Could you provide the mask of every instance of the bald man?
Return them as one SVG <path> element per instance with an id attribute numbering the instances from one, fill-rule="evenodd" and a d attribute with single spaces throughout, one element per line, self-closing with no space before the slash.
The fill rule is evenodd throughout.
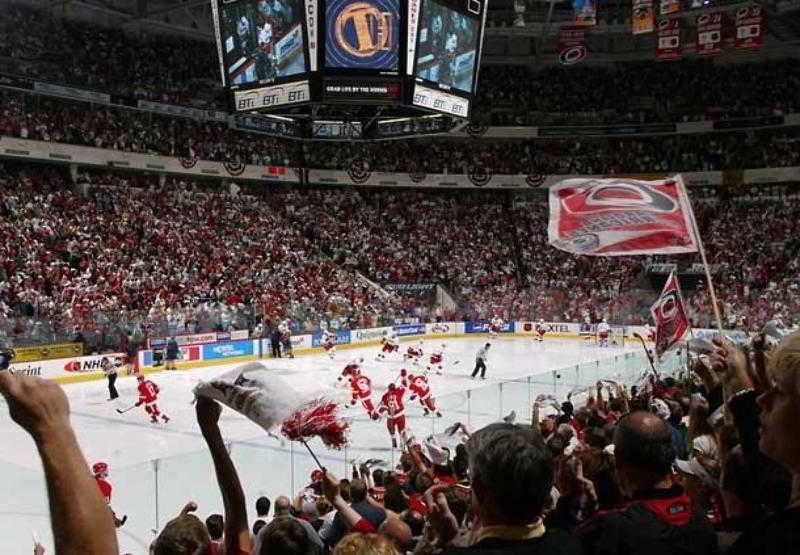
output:
<path id="1" fill-rule="evenodd" d="M 577 530 L 588 554 L 619 555 L 695 555 L 712 555 L 718 552 L 716 537 L 702 507 L 693 507 L 690 499 L 680 486 L 673 485 L 671 474 L 675 457 L 671 432 L 667 423 L 656 415 L 642 410 L 628 414 L 619 421 L 614 437 L 616 471 L 621 489 L 628 501 L 616 509 L 599 513 Z"/>

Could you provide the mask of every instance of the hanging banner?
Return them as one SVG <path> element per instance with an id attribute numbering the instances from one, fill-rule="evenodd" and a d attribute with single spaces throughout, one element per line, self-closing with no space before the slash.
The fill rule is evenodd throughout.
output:
<path id="1" fill-rule="evenodd" d="M 699 55 L 714 55 L 722 52 L 722 31 L 723 12 L 711 12 L 697 17 L 697 36 L 696 53 Z"/>
<path id="2" fill-rule="evenodd" d="M 596 5 L 595 0 L 573 0 L 574 18 L 574 25 L 583 27 L 590 26 L 594 26 L 597 24 L 596 13 Z"/>
<path id="3" fill-rule="evenodd" d="M 632 19 L 632 33 L 635 35 L 649 33 L 654 31 L 654 22 L 655 16 L 652 0 L 633 0 Z"/>
<path id="4" fill-rule="evenodd" d="M 656 50 L 656 59 L 662 61 L 679 60 L 682 54 L 680 40 L 680 19 L 675 19 L 661 19 L 658 23 Z"/>
<path id="5" fill-rule="evenodd" d="M 664 16 L 670 14 L 679 12 L 681 9 L 681 4 L 680 0 L 660 0 L 660 15 Z"/>
<path id="6" fill-rule="evenodd" d="M 743 49 L 762 48 L 763 42 L 765 28 L 764 13 L 760 6 L 756 5 L 742 8 L 736 13 L 736 32 L 735 47 L 738 49 Z"/>
<path id="7" fill-rule="evenodd" d="M 559 63 L 563 65 L 573 65 L 579 63 L 585 59 L 588 53 L 586 45 L 584 28 L 573 26 L 560 27 L 558 41 L 556 49 Z"/>

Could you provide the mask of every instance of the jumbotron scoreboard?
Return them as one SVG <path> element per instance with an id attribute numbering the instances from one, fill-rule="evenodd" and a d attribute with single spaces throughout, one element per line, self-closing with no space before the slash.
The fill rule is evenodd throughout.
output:
<path id="1" fill-rule="evenodd" d="M 330 111 L 347 114 L 347 106 L 352 106 L 354 114 L 374 114 L 361 124 L 380 123 L 383 115 L 390 116 L 396 130 L 398 117 L 431 114 L 463 119 L 469 118 L 477 84 L 487 0 L 211 0 L 222 82 L 230 90 L 233 110 L 237 112 L 276 114 L 303 113 L 293 108 L 307 106 L 309 115 L 321 111 L 328 119 Z M 341 129 L 352 135 L 358 135 L 358 121 L 347 121 Z M 442 126 L 425 122 L 414 122 L 406 127 L 435 129 Z M 320 132 L 320 127 L 309 126 L 309 131 Z M 323 135 L 332 129 L 323 128 Z"/>

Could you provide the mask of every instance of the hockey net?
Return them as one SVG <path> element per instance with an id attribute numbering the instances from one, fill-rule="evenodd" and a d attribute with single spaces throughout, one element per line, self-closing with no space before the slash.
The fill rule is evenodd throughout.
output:
<path id="1" fill-rule="evenodd" d="M 625 327 L 612 325 L 609 332 L 608 341 L 608 347 L 624 347 L 628 340 L 627 331 Z M 594 346 L 601 346 L 601 341 L 598 334 L 596 325 L 592 325 L 590 329 L 581 331 L 580 335 L 583 340 L 584 344 Z"/>

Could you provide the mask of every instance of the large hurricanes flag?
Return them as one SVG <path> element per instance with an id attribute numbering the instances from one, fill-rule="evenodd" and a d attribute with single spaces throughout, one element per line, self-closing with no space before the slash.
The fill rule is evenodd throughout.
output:
<path id="1" fill-rule="evenodd" d="M 566 179 L 550 188 L 549 243 L 556 248 L 576 254 L 600 256 L 615 256 L 645 254 L 668 254 L 697 252 L 698 241 L 693 230 L 691 209 L 680 174 L 669 178 L 653 181 L 619 178 L 602 179 L 588 178 Z"/>
<path id="2" fill-rule="evenodd" d="M 659 357 L 683 340 L 691 327 L 682 298 L 678 279 L 673 270 L 668 278 L 659 298 L 651 307 L 651 314 L 656 326 L 656 343 L 655 347 L 656 353 Z"/>

